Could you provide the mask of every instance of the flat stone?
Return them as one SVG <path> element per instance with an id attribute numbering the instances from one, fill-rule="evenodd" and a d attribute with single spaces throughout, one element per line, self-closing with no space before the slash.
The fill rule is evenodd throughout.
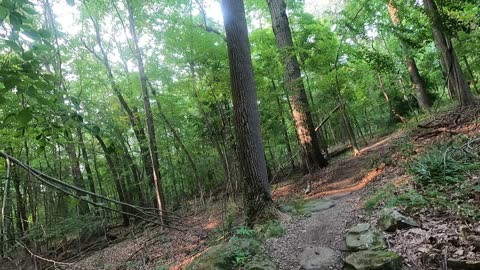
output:
<path id="1" fill-rule="evenodd" d="M 309 246 L 304 249 L 300 256 L 300 261 L 301 269 L 308 270 L 328 270 L 339 262 L 339 258 L 333 249 L 322 247 Z"/>
<path id="2" fill-rule="evenodd" d="M 453 270 L 476 270 L 480 269 L 480 261 L 466 260 L 462 260 L 450 258 L 450 259 L 447 260 L 447 267 Z"/>
<path id="3" fill-rule="evenodd" d="M 474 245 L 478 248 L 480 248 L 480 236 L 476 235 L 472 235 L 468 237 L 468 240 L 472 241 Z"/>
<path id="4" fill-rule="evenodd" d="M 392 232 L 401 229 L 412 227 L 418 227 L 418 224 L 414 220 L 403 215 L 396 210 L 392 208 L 384 208 L 380 213 L 380 217 L 377 222 L 377 225 L 383 230 L 388 232 Z"/>
<path id="5" fill-rule="evenodd" d="M 383 237 L 382 233 L 374 228 L 368 223 L 363 223 L 356 225 L 347 230 L 346 239 L 346 245 L 347 249 L 351 251 L 370 250 L 383 250 L 387 248 L 386 244 Z"/>
<path id="6" fill-rule="evenodd" d="M 368 223 L 360 223 L 348 229 L 347 231 L 351 233 L 362 233 L 371 229 L 373 227 Z"/>
<path id="7" fill-rule="evenodd" d="M 350 255 L 345 258 L 345 269 L 348 270 L 401 270 L 401 257 L 397 254 L 393 252 L 389 251 L 360 251 Z"/>
<path id="8" fill-rule="evenodd" d="M 332 201 L 328 200 L 316 200 L 314 201 L 310 201 L 305 204 L 305 212 L 308 212 L 313 213 L 322 211 L 334 207 L 335 205 Z"/>

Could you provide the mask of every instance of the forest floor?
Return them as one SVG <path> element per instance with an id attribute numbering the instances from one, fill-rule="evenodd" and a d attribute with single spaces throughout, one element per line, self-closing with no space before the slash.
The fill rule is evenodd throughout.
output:
<path id="1" fill-rule="evenodd" d="M 466 111 L 456 110 L 439 114 L 417 126 L 402 129 L 383 137 L 373 139 L 362 149 L 359 156 L 354 157 L 349 153 L 333 159 L 328 167 L 312 177 L 312 192 L 304 195 L 305 181 L 299 173 L 291 173 L 286 178 L 273 186 L 273 197 L 280 206 L 296 201 L 327 200 L 333 202 L 333 207 L 308 215 L 293 215 L 291 219 L 282 223 L 285 232 L 282 236 L 266 240 L 264 244 L 264 252 L 270 256 L 279 269 L 291 270 L 300 268 L 299 255 L 307 246 L 320 246 L 333 249 L 338 255 L 339 260 L 338 265 L 329 269 L 341 269 L 343 259 L 346 255 L 344 236 L 349 227 L 360 222 L 367 222 L 374 224 L 379 211 L 389 198 L 374 199 L 377 207 L 367 210 L 366 205 L 387 187 L 393 190 L 385 196 L 400 198 L 408 187 L 415 186 L 406 165 L 433 146 L 460 138 L 471 140 L 480 136 L 480 131 L 478 119 L 479 110 L 474 108 Z M 207 209 L 192 214 L 184 220 L 186 231 L 165 230 L 154 228 L 136 233 L 132 230 L 128 239 L 99 251 L 75 264 L 77 269 L 168 269 L 173 270 L 182 269 L 206 250 L 212 242 L 212 236 L 220 239 L 224 236 L 218 234 L 225 219 L 225 204 L 212 202 Z M 407 206 L 399 206 L 422 225 L 418 228 L 412 228 L 387 235 L 388 247 L 403 256 L 404 269 L 447 269 L 446 265 L 447 257 L 480 262 L 480 249 L 474 245 L 474 241 L 458 234 L 466 230 L 480 236 L 480 227 L 477 219 L 473 221 L 461 217 L 451 209 L 435 211 L 428 209 L 428 205 L 412 209 Z M 477 191 L 467 200 L 480 210 L 480 195 Z M 470 178 L 479 189 L 479 172 L 475 171 Z"/>
<path id="2" fill-rule="evenodd" d="M 476 246 L 480 235 L 480 227 L 478 222 L 480 205 L 480 168 L 470 173 L 468 179 L 475 188 L 472 193 L 460 195 L 465 197 L 464 201 L 473 206 L 474 219 L 458 215 L 458 208 L 464 204 L 448 205 L 440 210 L 425 203 L 417 207 L 411 207 L 412 201 L 418 199 L 427 200 L 427 195 L 419 189 L 407 167 L 432 146 L 460 139 L 470 143 L 479 142 L 480 131 L 478 119 L 479 110 L 474 108 L 466 111 L 455 110 L 437 115 L 417 126 L 402 129 L 383 137 L 373 139 L 362 149 L 359 156 L 354 157 L 349 153 L 333 159 L 328 167 L 312 177 L 312 192 L 305 194 L 305 180 L 299 173 L 291 172 L 281 181 L 273 185 L 273 196 L 278 205 L 285 205 L 301 201 L 327 200 L 332 202 L 332 207 L 309 215 L 292 215 L 290 220 L 282 222 L 285 233 L 279 237 L 267 239 L 264 243 L 264 251 L 277 265 L 278 269 L 300 270 L 299 256 L 307 246 L 320 246 L 332 249 L 338 254 L 338 265 L 329 269 L 341 269 L 341 260 L 346 256 L 345 233 L 349 227 L 360 222 L 375 223 L 379 210 L 393 198 L 405 198 L 410 204 L 399 206 L 401 212 L 413 217 L 421 226 L 387 234 L 388 247 L 403 256 L 404 269 L 448 269 L 445 265 L 448 257 L 460 260 L 480 261 L 480 247 Z M 208 202 L 208 207 L 203 207 L 184 215 L 182 230 L 168 230 L 157 227 L 138 226 L 127 228 L 116 228 L 104 233 L 104 238 L 84 249 L 67 251 L 78 256 L 66 261 L 65 269 L 99 270 L 108 269 L 128 270 L 133 269 L 160 269 L 181 270 L 215 243 L 225 240 L 231 235 L 218 233 L 227 229 L 228 214 L 239 217 L 237 206 L 220 201 Z M 480 152 L 480 144 L 476 144 L 477 157 Z M 476 240 L 468 237 L 464 233 L 477 236 Z M 451 190 L 445 190 L 449 201 Z M 404 195 L 415 194 L 414 199 Z"/>

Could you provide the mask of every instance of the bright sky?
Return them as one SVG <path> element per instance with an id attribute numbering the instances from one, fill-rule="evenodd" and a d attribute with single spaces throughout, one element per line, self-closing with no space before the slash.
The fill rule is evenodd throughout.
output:
<path id="1" fill-rule="evenodd" d="M 72 7 L 67 4 L 65 0 L 53 0 L 53 9 L 56 16 L 59 22 L 62 26 L 63 31 L 73 34 L 80 32 L 81 26 L 76 22 L 79 18 L 79 13 L 76 7 Z M 336 0 L 305 0 L 305 7 L 306 11 L 315 15 L 320 16 L 323 12 L 327 11 L 331 11 L 335 10 L 338 6 L 338 2 L 343 2 Z M 222 23 L 223 19 L 221 10 L 220 1 L 212 0 L 206 0 L 205 3 L 206 3 L 204 7 L 208 16 L 214 20 L 215 22 Z"/>

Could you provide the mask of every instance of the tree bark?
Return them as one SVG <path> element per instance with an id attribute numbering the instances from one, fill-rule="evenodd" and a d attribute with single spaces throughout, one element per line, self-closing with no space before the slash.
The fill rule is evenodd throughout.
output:
<path id="1" fill-rule="evenodd" d="M 279 111 L 279 115 L 282 125 L 282 129 L 285 142 L 286 145 L 288 158 L 290 159 L 290 162 L 292 169 L 295 169 L 295 160 L 293 157 L 293 155 L 289 137 L 288 134 L 288 129 L 286 123 L 282 106 L 280 100 L 280 99 L 277 95 L 276 100 L 277 106 Z M 274 89 L 274 91 L 276 87 L 274 82 L 272 79 L 272 84 Z"/>
<path id="2" fill-rule="evenodd" d="M 162 190 L 160 169 L 156 140 L 155 129 L 147 85 L 147 78 L 145 73 L 142 55 L 140 48 L 138 44 L 138 39 L 136 31 L 134 13 L 130 0 L 127 0 L 127 6 L 130 30 L 132 37 L 133 44 L 138 67 L 141 86 L 142 96 L 145 114 L 145 120 L 148 137 L 150 157 L 152 162 L 152 167 L 155 191 L 156 198 L 162 224 L 165 220 L 165 204 Z"/>
<path id="3" fill-rule="evenodd" d="M 389 107 L 391 115 L 392 115 L 398 118 L 402 123 L 407 124 L 408 122 L 405 118 L 398 113 L 396 111 L 391 104 L 388 94 L 387 90 L 385 89 L 382 77 L 380 73 L 377 73 L 377 79 L 379 83 L 379 86 L 382 91 L 385 98 L 386 102 Z"/>
<path id="4" fill-rule="evenodd" d="M 410 56 L 407 50 L 407 45 L 403 42 L 401 42 L 401 46 L 406 58 L 407 69 L 416 92 L 416 97 L 419 107 L 424 110 L 428 110 L 432 105 L 426 91 L 426 87 L 423 79 L 419 72 L 416 62 L 414 58 Z M 388 5 L 388 9 L 392 23 L 396 27 L 401 26 L 401 20 L 398 14 L 398 10 L 394 3 L 394 0 L 389 0 Z"/>
<path id="5" fill-rule="evenodd" d="M 102 138 L 98 135 L 94 135 L 101 147 L 104 153 L 107 163 L 112 175 L 117 192 L 119 201 L 127 203 L 129 202 L 126 200 L 125 187 L 121 184 L 123 183 L 117 170 L 116 165 L 112 156 L 115 150 L 109 149 L 106 145 Z M 128 215 L 124 214 L 122 215 L 123 221 L 123 225 L 127 227 L 130 223 Z M 121 206 L 123 212 L 129 212 L 129 209 L 124 205 Z M 116 157 L 115 160 L 119 160 Z"/>
<path id="6" fill-rule="evenodd" d="M 288 18 L 286 12 L 286 3 L 282 0 L 267 0 L 271 15 L 273 29 L 281 54 L 284 67 L 284 78 L 289 94 L 290 103 L 297 132 L 302 150 L 303 158 L 309 173 L 313 173 L 319 168 L 327 166 L 327 161 L 323 156 L 320 150 L 318 139 L 315 132 L 311 113 L 309 107 L 304 84 L 301 75 L 300 67 L 296 56 L 294 52 L 294 47 Z"/>
<path id="7" fill-rule="evenodd" d="M 480 92 L 477 86 L 477 82 L 474 75 L 469 63 L 469 62 L 466 56 L 463 56 L 464 64 L 465 62 L 466 67 L 471 79 L 471 85 L 472 85 L 474 89 L 477 94 L 480 94 Z"/>
<path id="8" fill-rule="evenodd" d="M 77 132 L 78 140 L 79 142 L 84 165 L 87 176 L 88 181 L 89 189 L 91 192 L 96 193 L 92 170 L 90 166 L 88 155 L 85 145 L 82 132 L 81 127 L 77 127 Z M 96 197 L 92 197 L 92 201 L 97 202 Z"/>
<path id="9" fill-rule="evenodd" d="M 425 10 L 429 19 L 433 34 L 435 44 L 440 54 L 440 60 L 443 71 L 446 78 L 450 95 L 455 99 L 457 99 L 462 107 L 472 105 L 474 104 L 474 99 L 461 67 L 450 37 L 444 28 L 443 23 L 436 4 L 434 0 L 424 0 L 423 2 Z"/>
<path id="10" fill-rule="evenodd" d="M 73 138 L 71 134 L 67 132 L 67 142 L 65 146 L 65 149 L 70 160 L 70 167 L 74 185 L 82 189 L 85 189 L 85 185 L 84 185 L 82 173 L 80 169 L 80 165 L 79 158 L 77 155 L 75 148 L 75 144 L 73 142 Z M 82 215 L 89 213 L 89 208 L 88 203 L 81 199 L 78 206 L 79 214 Z M 77 195 L 83 197 L 87 195 L 82 192 L 76 191 Z"/>
<path id="11" fill-rule="evenodd" d="M 234 122 L 238 143 L 240 166 L 244 183 L 244 201 L 247 218 L 247 224 L 251 225 L 255 222 L 265 218 L 272 214 L 273 201 L 271 195 L 270 185 L 268 181 L 267 168 L 261 136 L 259 111 L 258 110 L 256 91 L 256 83 L 254 79 L 253 69 L 244 5 L 243 0 L 222 0 L 222 6 L 227 42 L 234 116 Z"/>

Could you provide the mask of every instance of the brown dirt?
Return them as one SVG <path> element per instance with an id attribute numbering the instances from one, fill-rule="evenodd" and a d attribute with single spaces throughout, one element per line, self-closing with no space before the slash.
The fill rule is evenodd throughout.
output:
<path id="1" fill-rule="evenodd" d="M 332 200 L 334 207 L 313 214 L 307 217 L 295 217 L 284 225 L 286 232 L 282 237 L 267 240 L 265 246 L 266 251 L 272 258 L 280 270 L 289 270 L 300 269 L 298 258 L 303 249 L 309 246 L 319 246 L 331 248 L 336 251 L 342 259 L 345 255 L 346 248 L 343 240 L 346 230 L 355 223 L 362 221 L 366 217 L 362 213 L 362 198 L 369 189 L 369 185 L 385 172 L 388 167 L 384 164 L 369 170 L 371 160 L 378 154 L 385 155 L 390 151 L 392 142 L 396 141 L 404 134 L 399 132 L 381 139 L 362 149 L 360 156 L 344 158 L 333 163 L 326 169 L 316 175 L 312 183 L 312 192 L 306 196 L 301 193 L 305 186 L 301 183 L 288 183 L 275 190 L 274 196 L 278 201 L 293 197 L 292 191 L 296 191 L 297 197 L 302 197 L 307 200 L 320 198 Z M 340 259 L 338 265 L 334 269 L 341 269 L 342 265 Z"/>

